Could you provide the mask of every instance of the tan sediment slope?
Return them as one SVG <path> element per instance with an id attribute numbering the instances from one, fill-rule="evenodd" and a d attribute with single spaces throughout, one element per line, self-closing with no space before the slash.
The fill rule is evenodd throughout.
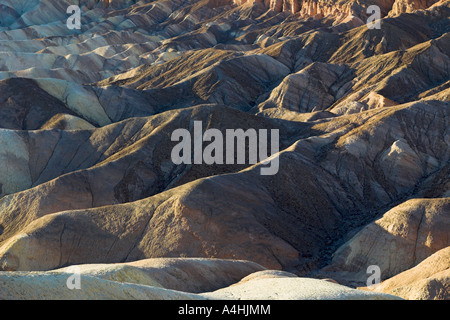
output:
<path id="1" fill-rule="evenodd" d="M 395 295 L 410 300 L 448 300 L 450 289 L 450 272 L 449 268 L 450 262 L 450 247 L 446 247 L 433 254 L 416 266 L 408 270 L 398 274 L 391 278 L 383 282 L 371 290 Z M 368 290 L 366 287 L 360 289 Z"/>
<path id="2" fill-rule="evenodd" d="M 82 265 L 46 272 L 0 272 L 0 299 L 30 300 L 65 300 L 98 299 L 102 300 L 133 299 L 170 300 L 239 299 L 317 299 L 340 300 L 391 300 L 400 298 L 390 295 L 352 289 L 325 281 L 315 279 L 299 278 L 293 274 L 276 272 L 266 270 L 257 264 L 247 261 L 204 259 L 179 259 L 150 259 L 129 263 L 101 265 Z M 244 286 L 251 286 L 253 291 L 245 290 Z"/>
<path id="3" fill-rule="evenodd" d="M 275 176 L 260 176 L 260 164 L 236 173 L 199 179 L 139 201 L 91 209 L 89 202 L 84 210 L 59 212 L 53 209 L 54 214 L 41 215 L 35 195 L 43 192 L 58 180 L 4 198 L 1 203 L 3 207 L 2 224 L 4 229 L 0 255 L 3 268 L 7 270 L 47 270 L 71 264 L 128 261 L 152 257 L 179 256 L 249 259 L 271 268 L 296 268 L 306 273 L 321 264 L 321 257 L 329 242 L 342 237 L 352 224 L 359 225 L 372 218 L 359 213 L 366 209 L 378 210 L 390 203 L 391 198 L 409 194 L 424 177 L 438 175 L 444 169 L 449 157 L 444 141 L 435 140 L 432 144 L 422 144 L 424 149 L 414 151 L 410 146 L 446 131 L 448 107 L 415 103 L 364 114 L 368 118 L 351 116 L 353 122 L 344 121 L 343 127 L 328 122 L 317 124 L 316 130 L 332 131 L 321 136 L 301 139 L 278 155 L 282 170 Z M 417 130 L 430 128 L 428 118 L 435 124 L 420 137 L 406 128 L 414 126 Z M 377 137 L 377 132 L 391 132 L 382 142 Z M 59 204 L 80 202 L 66 196 L 69 202 L 49 202 Z M 371 171 L 365 162 L 376 162 Z M 400 147 L 411 152 L 398 154 Z M 426 110 L 435 110 L 430 119 Z M 336 161 L 341 164 L 339 172 L 335 166 Z M 329 145 L 327 152 L 322 151 L 324 145 Z M 446 217 L 447 211 L 444 205 L 442 214 Z M 428 154 L 434 154 L 437 158 L 432 159 Z M 406 120 L 410 126 L 402 126 Z M 22 203 L 31 203 L 26 208 Z M 396 140 L 400 134 L 403 140 Z M 46 195 L 43 199 L 55 196 Z M 360 120 L 361 125 L 354 128 Z"/>
<path id="4" fill-rule="evenodd" d="M 366 285 L 368 265 L 379 265 L 382 275 L 382 290 L 409 299 L 448 299 L 447 261 L 450 184 L 450 50 L 449 31 L 450 1 L 382 0 L 371 1 L 285 0 L 256 1 L 222 0 L 155 0 L 80 1 L 82 20 L 81 30 L 71 30 L 66 27 L 68 0 L 0 0 L 0 271 L 0 280 L 9 291 L 0 290 L 1 298 L 39 298 L 39 292 L 49 287 L 47 298 L 134 298 L 141 299 L 266 298 L 307 299 L 388 298 L 392 297 L 345 288 Z M 280 162 L 275 175 L 261 176 L 262 164 L 174 165 L 171 155 L 173 130 L 185 127 L 192 135 L 194 121 L 202 121 L 203 129 L 217 129 L 225 135 L 228 129 L 280 130 L 280 147 L 272 159 Z M 62 268 L 80 264 L 87 291 L 66 293 Z M 377 4 L 381 10 L 380 29 L 367 29 L 368 6 Z M 342 285 L 311 278 L 332 278 Z"/>
<path id="5" fill-rule="evenodd" d="M 382 280 L 388 279 L 404 271 L 414 267 L 433 254 L 442 251 L 450 245 L 448 235 L 450 220 L 450 198 L 441 198 L 439 199 L 415 199 L 409 200 L 395 207 L 387 212 L 379 219 L 364 228 L 350 240 L 337 250 L 330 265 L 324 269 L 342 272 L 352 272 L 363 282 L 368 277 L 365 273 L 366 266 L 377 265 L 382 269 Z M 444 260 L 448 259 L 443 255 L 439 256 Z"/>

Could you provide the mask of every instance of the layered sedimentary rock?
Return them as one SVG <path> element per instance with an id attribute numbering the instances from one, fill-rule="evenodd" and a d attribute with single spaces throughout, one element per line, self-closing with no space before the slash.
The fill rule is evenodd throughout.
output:
<path id="1" fill-rule="evenodd" d="M 387 212 L 379 219 L 367 226 L 336 251 L 330 265 L 324 269 L 341 272 L 355 272 L 354 280 L 359 276 L 361 283 L 367 278 L 366 270 L 369 265 L 378 265 L 382 271 L 381 280 L 387 279 L 415 266 L 436 252 L 449 246 L 448 237 L 448 232 L 450 220 L 450 199 L 442 199 L 416 199 L 407 201 L 395 207 Z"/>
<path id="2" fill-rule="evenodd" d="M 334 20 L 334 24 L 347 23 L 351 22 L 358 25 L 363 24 L 363 20 L 369 16 L 372 12 L 366 9 L 374 5 L 379 7 L 383 16 L 388 15 L 395 16 L 403 13 L 407 13 L 422 9 L 426 9 L 436 4 L 440 0 L 390 0 L 360 1 L 350 1 L 310 0 L 272 0 L 250 1 L 234 0 L 234 4 L 253 3 L 263 3 L 268 8 L 274 11 L 279 12 L 287 11 L 303 17 L 311 17 L 315 19 L 321 19 L 325 18 Z"/>
<path id="3" fill-rule="evenodd" d="M 267 299 L 272 300 L 398 300 L 398 297 L 391 295 L 366 295 L 361 293 L 364 291 L 359 291 L 328 281 L 306 278 L 300 278 L 283 275 L 279 276 L 266 276 L 261 278 L 257 274 L 249 276 L 250 280 L 244 279 L 240 282 L 232 286 L 215 291 L 211 293 L 205 294 L 203 296 L 216 299 L 236 300 L 263 300 Z"/>
<path id="4" fill-rule="evenodd" d="M 447 249 L 450 185 L 449 88 L 450 70 L 448 17 L 450 13 L 449 1 L 382 0 L 378 1 L 199 1 L 195 0 L 121 1 L 81 1 L 81 30 L 66 27 L 68 1 L 0 1 L 0 271 L 0 287 L 0 298 L 38 298 L 42 289 L 48 289 L 46 298 L 259 299 L 324 299 L 393 298 L 385 295 L 356 291 L 327 281 L 293 276 L 329 278 L 350 286 L 365 286 L 367 265 L 379 265 L 383 282 L 378 290 L 409 299 L 448 299 Z M 275 175 L 260 175 L 266 164 L 174 164 L 171 152 L 176 143 L 170 137 L 176 129 L 185 128 L 193 135 L 194 121 L 201 121 L 204 129 L 218 129 L 224 136 L 228 129 L 279 130 L 279 147 L 271 159 L 278 163 Z M 67 293 L 61 290 L 71 265 L 80 265 L 87 291 Z M 381 7 L 380 30 L 366 27 L 370 4 Z"/>
<path id="5" fill-rule="evenodd" d="M 415 300 L 444 300 L 448 299 L 448 294 L 450 287 L 450 279 L 449 264 L 450 258 L 449 254 L 450 248 L 446 247 L 433 254 L 416 266 L 393 277 L 370 289 L 375 291 L 389 293 L 406 299 Z M 367 288 L 362 288 L 366 290 Z"/>
<path id="6" fill-rule="evenodd" d="M 167 300 L 254 299 L 258 297 L 264 299 L 308 299 L 312 300 L 320 298 L 331 300 L 394 300 L 399 298 L 392 295 L 357 290 L 317 279 L 299 278 L 295 274 L 275 272 L 266 270 L 257 264 L 247 261 L 204 259 L 154 259 L 138 261 L 126 264 L 102 265 L 83 265 L 46 272 L 13 272 L 0 274 L 1 291 L 0 296 L 1 300 L 78 300 L 82 299 L 97 300 L 131 300 L 138 299 Z M 250 285 L 254 291 L 245 290 Z"/>
<path id="7" fill-rule="evenodd" d="M 126 261 L 152 257 L 181 255 L 241 259 L 245 257 L 271 268 L 297 268 L 306 272 L 320 265 L 326 246 L 338 239 L 353 226 L 357 226 L 374 217 L 368 211 L 362 216 L 360 210 L 380 210 L 394 199 L 408 195 L 426 176 L 443 169 L 449 158 L 445 141 L 438 140 L 421 150 L 414 151 L 415 161 L 421 165 L 415 175 L 410 174 L 398 185 L 398 177 L 390 172 L 410 172 L 411 162 L 398 158 L 392 148 L 398 144 L 397 138 L 403 135 L 404 145 L 417 145 L 417 141 L 424 141 L 443 134 L 447 127 L 448 107 L 437 104 L 414 103 L 390 108 L 360 117 L 354 115 L 352 121 L 337 118 L 318 124 L 310 129 L 329 133 L 300 140 L 278 155 L 282 170 L 275 176 L 260 176 L 260 164 L 235 174 L 199 179 L 137 202 L 80 211 L 67 211 L 50 215 L 45 214 L 70 209 L 74 205 L 87 208 L 99 205 L 108 198 L 104 196 L 97 200 L 106 186 L 86 183 L 86 204 L 81 203 L 81 195 L 71 200 L 79 185 L 69 192 L 63 190 L 58 201 L 50 201 L 63 189 L 55 188 L 56 194 L 49 195 L 48 188 L 70 175 L 63 176 L 33 189 L 4 198 L 2 221 L 4 228 L 2 238 L 1 259 L 4 270 L 48 270 L 69 264 Z M 109 177 L 111 187 L 121 180 L 106 170 L 101 175 Z M 42 191 L 50 196 L 41 197 L 48 202 L 35 203 Z M 47 259 L 36 261 L 33 257 L 38 252 Z M 381 141 L 376 131 L 387 133 Z M 366 166 L 366 162 L 375 162 L 370 171 Z M 426 110 L 434 110 L 432 116 L 427 116 Z M 151 179 L 143 185 L 151 185 Z M 231 205 L 227 199 L 235 199 Z"/>

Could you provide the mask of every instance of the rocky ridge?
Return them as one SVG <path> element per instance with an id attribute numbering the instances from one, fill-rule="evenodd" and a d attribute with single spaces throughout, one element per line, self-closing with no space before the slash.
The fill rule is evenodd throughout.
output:
<path id="1" fill-rule="evenodd" d="M 38 298 L 43 286 L 49 289 L 49 300 L 62 295 L 65 267 L 81 265 L 88 291 L 67 298 L 253 299 L 282 297 L 289 299 L 394 298 L 380 294 L 357 291 L 314 278 L 331 278 L 347 286 L 364 288 L 369 264 L 381 267 L 383 284 L 373 290 L 411 299 L 448 299 L 448 230 L 450 186 L 449 83 L 449 1 L 336 1 L 228 1 L 161 0 L 155 1 L 82 1 L 82 30 L 69 30 L 65 25 L 69 1 L 0 1 L 0 259 L 0 289 L 1 298 Z M 260 176 L 262 164 L 176 165 L 171 161 L 171 132 L 180 127 L 192 131 L 195 120 L 201 120 L 207 129 L 276 129 L 280 131 L 279 173 L 273 176 Z M 185 278 L 163 273 L 160 262 L 166 270 L 191 270 L 195 280 L 201 270 L 216 270 L 208 285 L 196 279 L 189 287 L 179 287 Z M 378 4 L 382 10 L 381 29 L 369 30 L 365 24 L 369 4 Z M 104 287 L 102 297 L 93 288 Z M 19 294 L 26 287 L 30 295 Z"/>

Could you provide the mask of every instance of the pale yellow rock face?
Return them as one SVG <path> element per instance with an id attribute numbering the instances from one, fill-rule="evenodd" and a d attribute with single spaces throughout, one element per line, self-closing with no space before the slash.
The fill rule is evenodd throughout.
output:
<path id="1" fill-rule="evenodd" d="M 395 295 L 410 300 L 448 300 L 450 297 L 450 247 L 446 247 L 433 254 L 414 267 L 408 270 L 398 274 L 384 281 L 379 285 L 372 289 L 364 288 L 360 288 L 366 290 L 372 290 L 378 292 L 382 292 Z"/>
<path id="2" fill-rule="evenodd" d="M 367 279 L 366 268 L 371 265 L 376 265 L 380 267 L 382 280 L 391 278 L 397 274 L 413 267 L 418 273 L 421 268 L 418 264 L 437 252 L 441 252 L 444 261 L 448 261 L 444 249 L 450 245 L 448 235 L 450 220 L 450 198 L 440 199 L 415 199 L 404 202 L 385 213 L 382 217 L 364 228 L 351 239 L 337 250 L 331 263 L 325 270 L 335 272 L 347 272 L 354 273 L 354 279 L 359 279 L 362 283 Z M 432 261 L 437 261 L 439 254 Z M 421 280 L 422 276 L 416 279 Z"/>
<path id="3" fill-rule="evenodd" d="M 322 111 L 326 109 L 334 103 L 337 99 L 330 93 L 328 89 L 345 71 L 346 67 L 316 63 L 298 72 L 285 77 L 280 85 L 272 91 L 269 99 L 257 106 L 261 110 L 277 107 L 302 113 Z"/>
<path id="4" fill-rule="evenodd" d="M 420 157 L 405 141 L 400 139 L 394 142 L 389 148 L 385 150 L 381 156 L 381 161 L 383 165 L 383 171 L 386 177 L 392 181 L 396 181 L 398 190 L 406 187 L 410 187 L 413 181 L 423 174 L 423 170 L 419 164 L 420 162 Z M 431 158 L 429 162 L 433 162 Z"/>
<path id="5" fill-rule="evenodd" d="M 73 266 L 46 272 L 0 272 L 0 300 L 98 300 L 183 300 L 262 299 L 266 300 L 279 299 L 318 299 L 341 300 L 391 300 L 400 298 L 390 295 L 353 289 L 326 281 L 298 277 L 289 273 L 265 269 L 257 264 L 247 261 L 211 259 L 148 259 L 130 263 L 116 264 L 101 264 Z"/>
<path id="6" fill-rule="evenodd" d="M 0 273 L 0 299 L 5 300 L 202 300 L 201 296 L 161 288 L 153 286 L 148 286 L 122 282 L 110 281 L 88 276 L 80 276 L 81 289 L 69 289 L 66 284 L 71 274 L 48 274 L 36 272 L 29 273 Z"/>
<path id="7" fill-rule="evenodd" d="M 391 16 L 400 15 L 398 14 L 412 12 L 416 10 L 426 9 L 430 7 L 436 3 L 440 1 L 438 0 L 396 0 L 393 5 L 391 12 L 388 14 Z"/>
<path id="8" fill-rule="evenodd" d="M 393 299 L 388 293 L 408 299 L 448 299 L 448 273 L 450 170 L 450 35 L 448 28 L 449 0 L 0 0 L 0 299 L 96 299 Z M 201 121 L 203 131 L 214 129 L 225 135 L 231 130 L 278 133 L 279 141 L 267 141 L 273 154 L 264 154 L 264 138 L 258 142 L 258 163 L 174 163 L 174 130 L 185 129 L 192 135 L 195 121 Z M 366 285 L 368 265 L 380 266 L 383 292 L 354 290 Z M 72 274 L 72 266 L 78 266 L 85 291 L 68 291 L 64 281 Z M 75 3 L 81 7 L 81 29 L 69 29 L 67 7 Z M 380 30 L 367 27 L 371 4 L 381 8 Z M 267 156 L 277 168 L 274 175 L 263 175 Z M 246 155 L 256 151 L 249 138 L 244 146 Z"/>
<path id="9" fill-rule="evenodd" d="M 79 85 L 72 84 L 62 80 L 38 79 L 37 82 L 41 88 L 60 100 L 65 101 L 67 105 L 71 110 L 98 125 L 103 126 L 111 123 L 110 119 L 109 119 L 95 94 L 91 91 Z"/>

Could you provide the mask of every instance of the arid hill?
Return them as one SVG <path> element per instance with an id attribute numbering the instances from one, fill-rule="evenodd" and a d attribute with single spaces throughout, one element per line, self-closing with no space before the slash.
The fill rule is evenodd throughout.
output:
<path id="1" fill-rule="evenodd" d="M 244 1 L 238 0 L 80 0 L 81 29 L 67 28 L 69 0 L 0 0 L 0 299 L 103 299 L 396 299 L 449 299 L 450 149 L 450 1 L 388 0 L 365 1 L 293 0 Z M 216 129 L 224 135 L 231 129 L 279 131 L 279 148 L 271 159 L 280 163 L 276 175 L 261 175 L 266 163 L 175 164 L 171 153 L 177 142 L 171 140 L 172 133 L 181 127 L 194 135 L 194 121 L 201 121 L 204 129 Z M 87 290 L 83 292 L 67 292 L 61 287 L 74 265 L 80 266 Z M 366 25 L 371 4 L 380 6 L 380 29 L 371 29 Z M 379 266 L 382 282 L 376 287 L 367 287 L 367 267 Z M 247 143 L 245 152 L 248 157 L 253 149 Z M 46 297 L 39 294 L 44 286 L 48 289 Z M 96 295 L 96 288 L 102 288 L 102 296 Z"/>

